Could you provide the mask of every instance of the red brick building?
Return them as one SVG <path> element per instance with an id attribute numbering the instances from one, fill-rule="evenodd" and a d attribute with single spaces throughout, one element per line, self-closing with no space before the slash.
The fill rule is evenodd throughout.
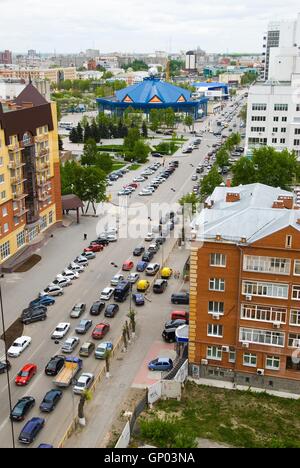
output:
<path id="1" fill-rule="evenodd" d="M 7 50 L 3 51 L 0 51 L 0 64 L 2 64 L 7 65 L 12 64 L 12 55 L 11 51 Z"/>

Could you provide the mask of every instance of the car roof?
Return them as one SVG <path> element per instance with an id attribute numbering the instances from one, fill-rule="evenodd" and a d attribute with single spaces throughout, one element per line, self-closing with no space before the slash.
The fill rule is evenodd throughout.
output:
<path id="1" fill-rule="evenodd" d="M 172 358 L 166 357 L 158 357 L 157 360 L 160 361 L 165 361 L 166 360 L 168 361 Z"/>
<path id="2" fill-rule="evenodd" d="M 13 342 L 16 343 L 20 343 L 24 341 L 25 340 L 27 340 L 31 338 L 27 336 L 22 336 L 18 338 Z"/>
<path id="3" fill-rule="evenodd" d="M 113 289 L 111 287 L 107 287 L 105 288 L 104 288 L 102 292 L 105 293 L 110 291 Z"/>
<path id="4" fill-rule="evenodd" d="M 58 324 L 57 327 L 64 327 L 69 325 L 71 324 L 64 322 L 62 322 Z"/>
<path id="5" fill-rule="evenodd" d="M 25 364 L 22 368 L 22 371 L 30 370 L 32 367 L 36 367 L 36 365 L 31 363 L 27 363 L 29 364 Z"/>
<path id="6" fill-rule="evenodd" d="M 32 430 L 36 424 L 40 424 L 45 421 L 44 420 L 43 418 L 34 417 L 26 423 L 22 430 L 22 433 L 26 428 L 26 431 Z"/>

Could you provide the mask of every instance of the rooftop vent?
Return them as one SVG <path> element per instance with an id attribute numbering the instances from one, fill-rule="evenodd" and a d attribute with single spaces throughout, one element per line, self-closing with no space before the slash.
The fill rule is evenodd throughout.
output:
<path id="1" fill-rule="evenodd" d="M 231 203 L 235 202 L 240 201 L 240 194 L 238 193 L 228 192 L 226 195 L 226 202 Z"/>
<path id="2" fill-rule="evenodd" d="M 284 209 L 285 207 L 284 202 L 281 200 L 275 200 L 272 206 L 272 208 L 280 209 Z"/>

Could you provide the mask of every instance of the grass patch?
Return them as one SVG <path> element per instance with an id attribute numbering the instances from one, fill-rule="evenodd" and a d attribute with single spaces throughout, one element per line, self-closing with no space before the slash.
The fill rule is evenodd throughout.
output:
<path id="1" fill-rule="evenodd" d="M 133 164 L 129 166 L 128 169 L 131 170 L 136 170 L 140 168 L 142 166 L 139 164 Z"/>
<path id="2" fill-rule="evenodd" d="M 161 401 L 152 409 L 144 413 L 139 423 L 140 431 L 137 440 L 163 448 L 193 448 L 197 438 L 204 438 L 237 447 L 254 448 L 300 448 L 299 432 L 300 428 L 300 401 L 275 397 L 264 393 L 258 394 L 250 392 L 234 391 L 196 385 L 191 382 L 187 382 L 181 402 L 173 400 Z"/>
<path id="3" fill-rule="evenodd" d="M 117 162 L 118 163 L 113 163 L 112 170 L 112 172 L 118 170 L 118 169 L 122 169 L 126 164 L 125 163 Z"/>

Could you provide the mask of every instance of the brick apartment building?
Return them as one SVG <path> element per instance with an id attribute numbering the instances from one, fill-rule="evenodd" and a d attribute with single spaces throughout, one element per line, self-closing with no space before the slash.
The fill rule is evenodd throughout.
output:
<path id="1" fill-rule="evenodd" d="M 0 64 L 3 65 L 8 65 L 12 64 L 12 52 L 8 50 L 3 50 L 5 51 L 0 51 Z"/>
<path id="2" fill-rule="evenodd" d="M 0 264 L 4 269 L 8 263 L 12 265 L 14 259 L 37 239 L 37 237 L 62 219 L 61 192 L 57 125 L 56 108 L 55 103 L 48 103 L 33 85 L 29 84 L 14 101 L 0 101 Z"/>
<path id="3" fill-rule="evenodd" d="M 300 393 L 300 362 L 292 356 L 300 353 L 300 211 L 294 204 L 294 197 L 292 193 L 259 184 L 252 184 L 233 188 L 217 187 L 206 203 L 206 207 L 193 222 L 197 235 L 191 254 L 189 352 L 192 374 L 197 377 L 227 381 L 237 385 L 249 386 Z"/>

